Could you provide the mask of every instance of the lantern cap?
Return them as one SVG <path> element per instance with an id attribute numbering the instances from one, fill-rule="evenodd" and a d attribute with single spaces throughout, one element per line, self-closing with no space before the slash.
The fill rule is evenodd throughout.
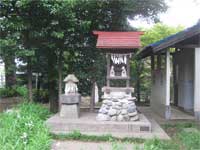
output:
<path id="1" fill-rule="evenodd" d="M 70 74 L 66 77 L 64 77 L 66 78 L 62 81 L 67 82 L 71 81 L 75 83 L 75 82 L 79 82 L 79 81 L 75 75 L 74 74 Z"/>

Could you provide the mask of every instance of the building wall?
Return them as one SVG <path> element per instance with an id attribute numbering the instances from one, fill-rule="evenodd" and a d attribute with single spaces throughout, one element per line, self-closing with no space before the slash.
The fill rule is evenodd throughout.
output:
<path id="1" fill-rule="evenodd" d="M 181 51 L 178 51 L 176 55 L 175 54 L 176 64 L 177 74 L 178 92 L 178 106 L 183 108 L 186 110 L 193 110 L 194 104 L 194 49 L 181 49 Z"/>

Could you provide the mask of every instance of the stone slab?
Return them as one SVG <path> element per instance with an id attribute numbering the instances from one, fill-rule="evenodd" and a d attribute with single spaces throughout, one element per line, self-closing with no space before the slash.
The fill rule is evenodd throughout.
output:
<path id="1" fill-rule="evenodd" d="M 79 103 L 81 99 L 81 95 L 79 94 L 67 94 L 69 95 L 62 94 L 61 97 L 60 104 L 75 104 Z"/>
<path id="2" fill-rule="evenodd" d="M 116 137 L 122 138 L 127 137 L 145 138 L 146 139 L 157 137 L 163 139 L 170 139 L 169 137 L 163 130 L 155 121 L 151 122 L 142 114 L 139 114 L 140 120 L 141 121 L 133 122 L 128 122 L 102 121 L 100 122 L 95 120 L 95 118 L 97 114 L 93 113 L 81 112 L 81 115 L 79 119 L 70 119 L 62 118 L 57 114 L 49 118 L 46 122 L 47 126 L 49 127 L 51 132 L 56 134 L 67 133 L 71 132 L 75 130 L 79 130 L 82 133 L 90 135 L 101 135 L 110 134 Z M 149 130 L 146 129 L 151 129 Z"/>
<path id="3" fill-rule="evenodd" d="M 60 117 L 69 118 L 69 119 L 74 118 L 79 118 L 79 105 L 75 104 L 70 105 L 64 104 L 61 105 L 60 113 Z"/>

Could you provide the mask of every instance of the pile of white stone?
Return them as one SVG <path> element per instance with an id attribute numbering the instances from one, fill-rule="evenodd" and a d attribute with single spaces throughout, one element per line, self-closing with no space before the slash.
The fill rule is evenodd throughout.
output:
<path id="1" fill-rule="evenodd" d="M 135 103 L 135 97 L 128 97 L 125 96 L 121 97 L 107 97 L 107 98 L 103 100 L 103 103 L 100 109 L 96 119 L 100 121 L 135 121 L 139 120 L 138 114 Z"/>

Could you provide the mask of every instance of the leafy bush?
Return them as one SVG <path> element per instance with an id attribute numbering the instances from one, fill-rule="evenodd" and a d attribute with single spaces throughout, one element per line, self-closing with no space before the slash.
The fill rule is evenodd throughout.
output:
<path id="1" fill-rule="evenodd" d="M 0 97 L 4 98 L 9 97 L 21 96 L 25 98 L 26 98 L 28 94 L 28 91 L 26 87 L 24 86 L 13 86 L 15 87 L 0 88 Z"/>
<path id="2" fill-rule="evenodd" d="M 7 97 L 13 97 L 18 95 L 17 91 L 13 88 L 0 88 L 0 97 L 4 98 Z"/>
<path id="3" fill-rule="evenodd" d="M 4 88 L 0 88 L 0 96 L 1 98 L 14 97 L 19 96 L 25 98 L 23 99 L 28 99 L 28 91 L 27 87 L 23 86 L 12 86 L 14 87 Z M 42 89 L 36 90 L 38 89 L 33 89 L 33 100 L 36 102 L 48 102 L 48 90 Z"/>
<path id="4" fill-rule="evenodd" d="M 35 102 L 48 102 L 48 96 L 49 98 L 48 90 L 44 89 L 38 89 L 40 90 L 34 89 L 33 90 L 33 98 Z"/>
<path id="5" fill-rule="evenodd" d="M 18 86 L 16 87 L 15 88 L 15 89 L 18 95 L 23 97 L 26 98 L 28 97 L 28 89 L 24 86 Z"/>
<path id="6" fill-rule="evenodd" d="M 46 119 L 49 115 L 49 114 L 48 110 L 44 108 L 37 104 L 25 103 L 20 105 L 16 108 L 11 111 L 4 112 L 3 114 L 0 114 L 0 149 L 3 150 L 21 150 L 25 149 L 30 150 L 45 150 L 50 149 L 50 137 L 48 129 L 44 124 L 44 119 Z"/>

